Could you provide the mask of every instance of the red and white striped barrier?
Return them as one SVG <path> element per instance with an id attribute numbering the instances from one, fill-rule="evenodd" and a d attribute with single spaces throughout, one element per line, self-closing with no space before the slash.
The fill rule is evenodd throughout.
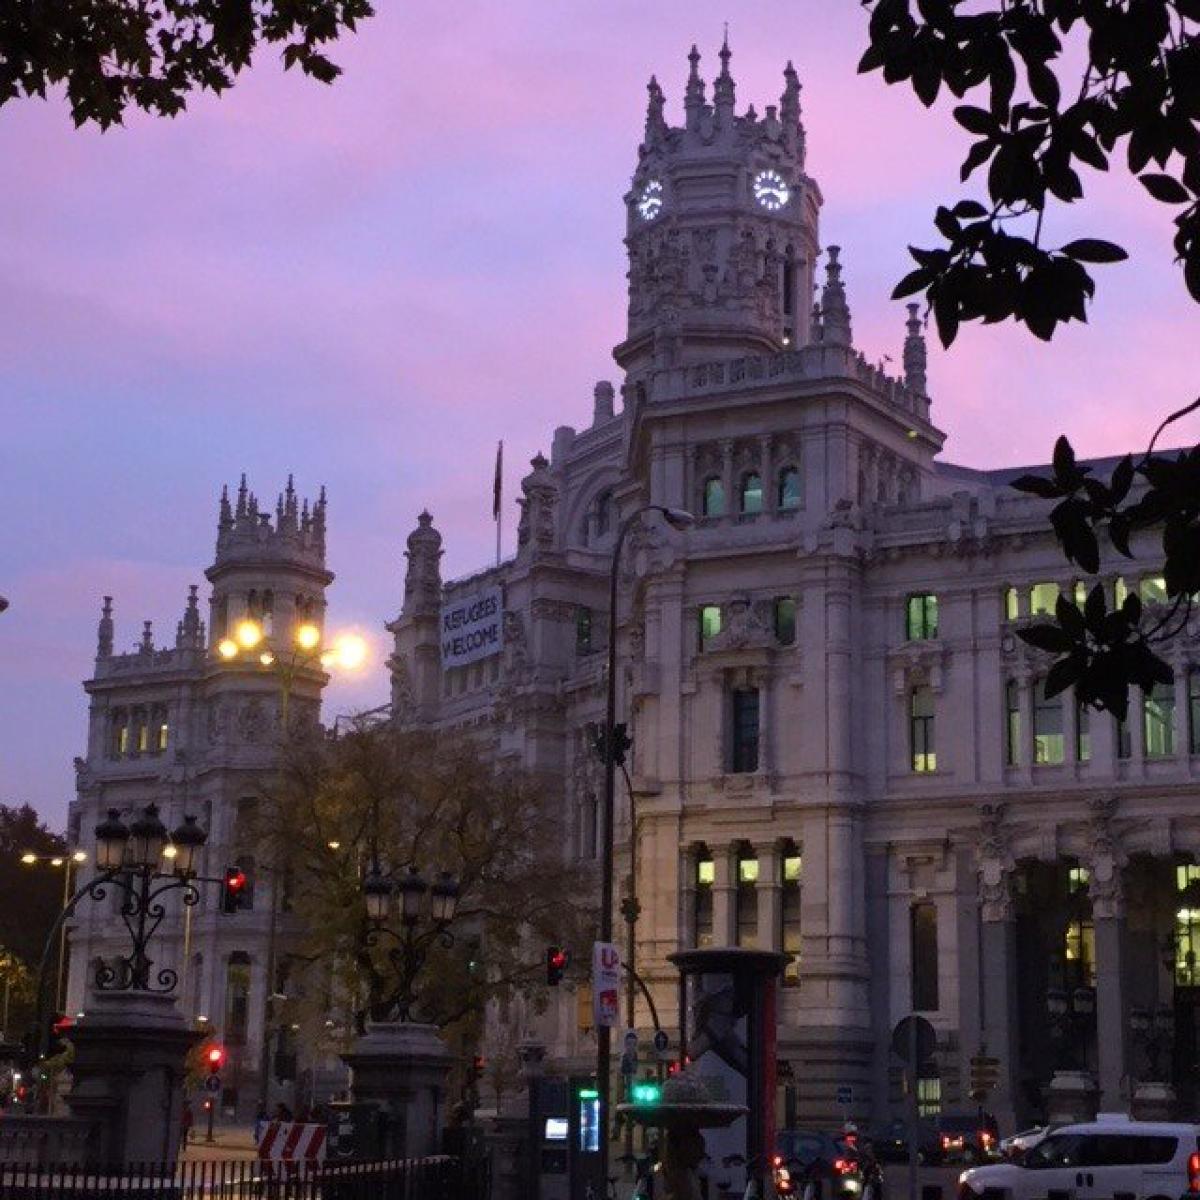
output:
<path id="1" fill-rule="evenodd" d="M 292 1165 L 324 1162 L 326 1149 L 326 1126 L 322 1124 L 287 1121 L 270 1121 L 264 1129 L 258 1144 L 258 1159 L 271 1163 L 284 1163 Z"/>

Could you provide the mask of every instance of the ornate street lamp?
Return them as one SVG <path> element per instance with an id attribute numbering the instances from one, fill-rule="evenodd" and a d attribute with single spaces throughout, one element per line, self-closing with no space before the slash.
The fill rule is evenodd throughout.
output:
<path id="1" fill-rule="evenodd" d="M 112 808 L 108 810 L 107 818 L 97 826 L 95 832 L 97 849 L 96 854 L 97 867 L 103 874 L 120 869 L 124 862 L 125 852 L 130 836 L 130 831 L 120 819 L 119 810 Z"/>
<path id="2" fill-rule="evenodd" d="M 441 871 L 431 887 L 414 864 L 410 865 L 395 883 L 381 870 L 378 860 L 373 855 L 372 864 L 362 881 L 369 926 L 366 936 L 367 947 L 375 948 L 385 936 L 395 943 L 385 952 L 396 977 L 395 988 L 386 994 L 373 983 L 369 1004 L 372 1020 L 407 1022 L 416 1001 L 416 981 L 434 944 L 446 949 L 453 947 L 455 940 L 448 927 L 455 918 L 461 886 L 448 871 Z M 399 930 L 387 923 L 392 912 L 393 893 L 399 894 Z M 421 922 L 426 893 L 430 896 L 427 922 Z"/>

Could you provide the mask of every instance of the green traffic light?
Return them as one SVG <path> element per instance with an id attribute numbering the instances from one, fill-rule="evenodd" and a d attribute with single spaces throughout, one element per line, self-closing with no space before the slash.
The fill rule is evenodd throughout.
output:
<path id="1" fill-rule="evenodd" d="M 634 1104 L 657 1104 L 661 1099 L 661 1085 L 656 1082 L 634 1082 L 631 1088 L 631 1099 Z"/>
<path id="2" fill-rule="evenodd" d="M 579 1099 L 584 1100 L 593 1100 L 599 1098 L 599 1093 L 597 1089 L 591 1088 L 581 1088 L 578 1093 Z"/>

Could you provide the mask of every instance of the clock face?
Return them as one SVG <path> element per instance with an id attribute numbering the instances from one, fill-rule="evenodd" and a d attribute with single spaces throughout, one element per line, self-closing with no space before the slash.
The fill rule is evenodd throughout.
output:
<path id="1" fill-rule="evenodd" d="M 768 169 L 758 172 L 753 182 L 753 191 L 755 199 L 760 205 L 769 211 L 777 211 L 786 205 L 790 198 L 790 188 L 778 171 Z"/>
<path id="2" fill-rule="evenodd" d="M 652 221 L 658 216 L 664 206 L 664 195 L 662 182 L 656 180 L 651 180 L 645 186 L 637 202 L 637 211 L 644 221 Z"/>

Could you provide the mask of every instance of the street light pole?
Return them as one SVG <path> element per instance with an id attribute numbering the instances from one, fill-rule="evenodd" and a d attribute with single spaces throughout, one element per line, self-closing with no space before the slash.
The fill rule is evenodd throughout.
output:
<path id="1" fill-rule="evenodd" d="M 659 512 L 673 528 L 682 529 L 695 523 L 691 513 L 659 505 L 642 505 L 621 522 L 613 549 L 610 573 L 605 726 L 604 733 L 605 778 L 604 783 L 601 901 L 599 942 L 609 943 L 613 941 L 614 829 L 616 757 L 614 751 L 616 720 L 617 615 L 620 556 L 627 535 L 635 523 L 648 512 Z M 597 1024 L 596 1084 L 599 1095 L 599 1182 L 603 1195 L 608 1183 L 611 1086 L 611 1028 L 607 1025 Z"/>

